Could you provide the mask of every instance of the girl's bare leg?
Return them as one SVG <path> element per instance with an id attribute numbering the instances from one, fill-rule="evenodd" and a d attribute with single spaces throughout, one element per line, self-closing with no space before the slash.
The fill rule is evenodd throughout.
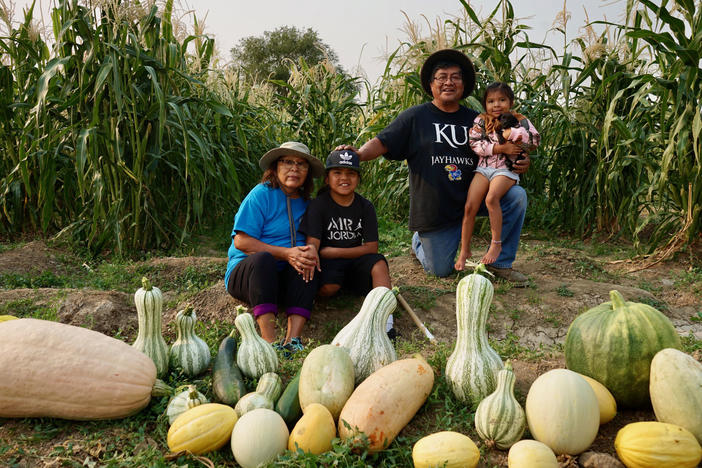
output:
<path id="1" fill-rule="evenodd" d="M 490 183 L 486 177 L 479 173 L 475 173 L 469 188 L 467 196 L 462 224 L 461 241 L 460 251 L 454 267 L 458 271 L 462 271 L 465 266 L 465 262 L 471 255 L 471 250 L 470 246 L 475 222 L 475 217 L 488 190 Z"/>
<path id="2" fill-rule="evenodd" d="M 336 294 L 340 290 L 341 286 L 340 284 L 334 284 L 328 283 L 321 286 L 317 293 L 321 297 L 330 297 Z"/>
<path id="3" fill-rule="evenodd" d="M 501 211 L 500 201 L 504 194 L 517 182 L 505 176 L 495 176 L 489 183 L 489 188 L 485 200 L 488 211 L 491 230 L 491 242 L 488 251 L 481 260 L 481 263 L 488 264 L 494 263 L 497 259 L 501 251 L 502 209 Z"/>
<path id="4" fill-rule="evenodd" d="M 387 264 L 384 260 L 380 260 L 371 268 L 372 286 L 373 288 L 381 286 L 387 287 L 389 289 L 392 287 L 389 273 L 389 269 Z"/>

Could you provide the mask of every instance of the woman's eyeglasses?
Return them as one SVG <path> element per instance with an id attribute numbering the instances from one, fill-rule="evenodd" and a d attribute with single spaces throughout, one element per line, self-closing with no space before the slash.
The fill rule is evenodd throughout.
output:
<path id="1" fill-rule="evenodd" d="M 288 159 L 280 159 L 279 162 L 285 169 L 290 170 L 294 167 L 296 167 L 301 170 L 308 170 L 310 164 L 306 161 L 296 161 Z"/>

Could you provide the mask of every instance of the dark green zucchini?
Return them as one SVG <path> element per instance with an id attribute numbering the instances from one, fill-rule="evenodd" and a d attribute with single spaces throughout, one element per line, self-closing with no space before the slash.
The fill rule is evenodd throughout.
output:
<path id="1" fill-rule="evenodd" d="M 236 356 L 237 343 L 234 337 L 234 329 L 231 334 L 224 338 L 220 344 L 216 358 L 213 367 L 213 378 L 212 383 L 213 391 L 218 401 L 232 406 L 236 404 L 241 397 L 247 393 L 242 373 L 236 363 Z"/>
<path id="2" fill-rule="evenodd" d="M 302 415 L 302 411 L 300 405 L 298 392 L 300 375 L 301 368 L 291 380 L 278 400 L 275 406 L 275 410 L 284 420 L 289 428 L 292 428 Z"/>

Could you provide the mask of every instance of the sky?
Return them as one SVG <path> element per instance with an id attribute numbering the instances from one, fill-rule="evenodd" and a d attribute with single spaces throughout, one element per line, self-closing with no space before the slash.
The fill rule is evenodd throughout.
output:
<path id="1" fill-rule="evenodd" d="M 300 29 L 313 28 L 319 37 L 335 51 L 343 68 L 355 74 L 359 66 L 372 83 L 381 75 L 385 62 L 382 58 L 386 50 L 394 50 L 406 36 L 402 29 L 406 22 L 403 12 L 412 20 L 421 22 L 425 33 L 430 32 L 422 16 L 434 23 L 437 17 L 445 19 L 464 11 L 459 0 L 354 0 L 350 1 L 326 0 L 268 0 L 262 1 L 242 0 L 188 0 L 188 4 L 195 12 L 199 20 L 205 19 L 205 32 L 214 37 L 223 58 L 229 60 L 229 50 L 245 37 L 262 35 L 264 31 L 271 31 L 281 26 L 294 26 Z M 564 0 L 512 0 L 515 16 L 531 27 L 530 39 L 539 42 L 544 41 L 555 46 L 562 44 L 562 35 L 549 32 L 558 12 L 563 9 Z M 566 8 L 571 15 L 567 30 L 568 38 L 572 39 L 583 33 L 581 29 L 586 23 L 585 9 L 591 21 L 606 19 L 617 22 L 622 22 L 626 2 L 622 0 L 566 0 Z M 494 1 L 470 0 L 469 5 L 482 17 L 486 16 L 498 2 Z M 32 0 L 16 0 L 16 20 L 21 17 L 22 8 L 30 4 Z M 37 5 L 48 11 L 50 0 L 37 0 Z"/>

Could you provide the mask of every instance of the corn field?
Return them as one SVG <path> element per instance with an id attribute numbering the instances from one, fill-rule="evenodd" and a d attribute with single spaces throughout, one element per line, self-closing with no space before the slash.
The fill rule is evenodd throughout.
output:
<path id="1" fill-rule="evenodd" d="M 701 89 L 702 9 L 699 1 L 628 0 L 624 23 L 603 23 L 606 32 L 596 35 L 591 27 L 582 38 L 563 38 L 563 52 L 530 40 L 528 28 L 517 21 L 510 1 L 503 0 L 483 19 L 464 1 L 457 2 L 463 16 L 435 21 L 427 35 L 408 17 L 407 40 L 388 57 L 385 73 L 377 84 L 339 74 L 328 64 L 291 63 L 291 80 L 268 87 L 247 83 L 213 57 L 214 40 L 199 32 L 175 34 L 172 0 L 161 5 L 113 0 L 96 4 L 75 0 L 57 1 L 51 15 L 53 37 L 46 39 L 36 32 L 32 9 L 17 23 L 6 16 L 0 34 L 0 204 L 0 237 L 11 238 L 27 233 L 66 237 L 96 253 L 110 251 L 121 253 L 176 247 L 195 231 L 217 223 L 230 224 L 237 205 L 261 175 L 256 162 L 265 151 L 290 138 L 304 142 L 322 158 L 339 143 L 364 143 L 392 120 L 401 110 L 425 100 L 418 73 L 425 56 L 440 48 L 456 47 L 470 56 L 477 69 L 477 88 L 466 104 L 480 110 L 479 99 L 486 85 L 496 80 L 511 82 L 517 97 L 516 109 L 529 117 L 542 134 L 542 144 L 523 183 L 530 197 L 526 223 L 557 232 L 630 238 L 641 252 L 660 259 L 699 241 L 702 224 Z M 365 165 L 361 192 L 374 202 L 380 215 L 404 222 L 408 213 L 407 165 L 381 160 Z M 568 21 L 564 10 L 559 21 Z"/>

